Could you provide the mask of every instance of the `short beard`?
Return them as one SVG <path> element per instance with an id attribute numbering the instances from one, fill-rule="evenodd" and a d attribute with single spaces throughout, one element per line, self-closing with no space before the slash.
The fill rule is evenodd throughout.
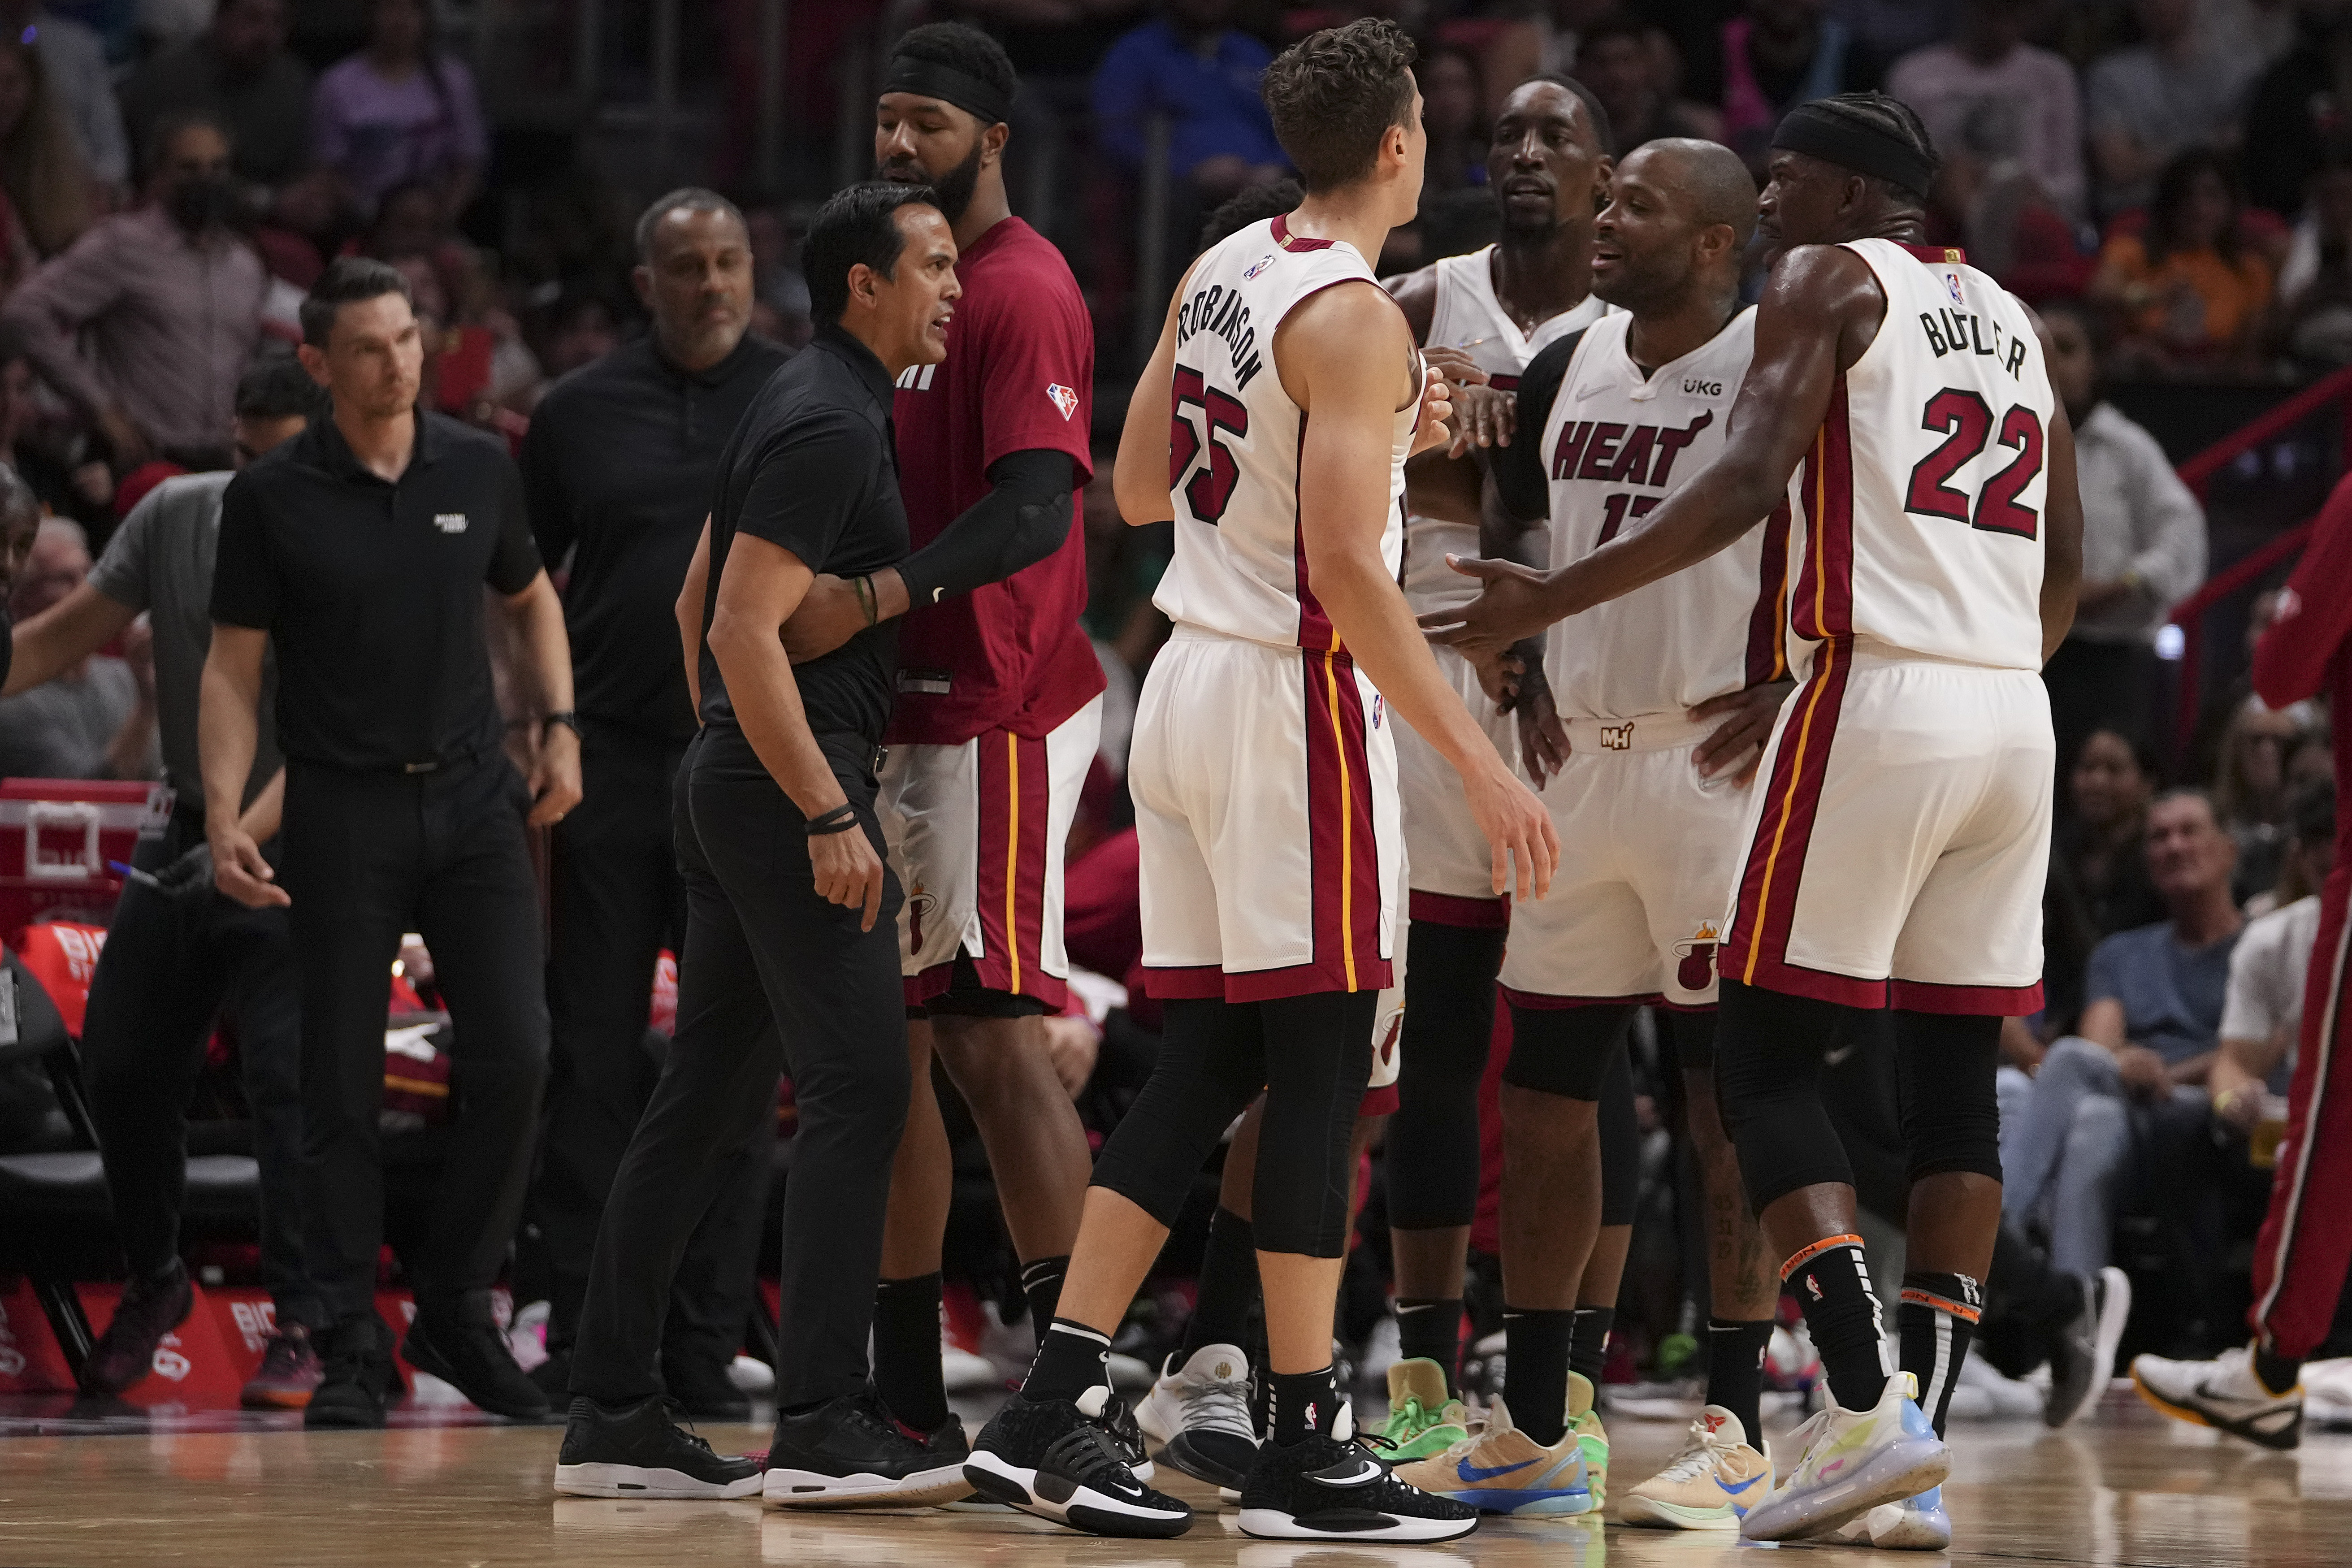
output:
<path id="1" fill-rule="evenodd" d="M 937 207 L 951 227 L 960 221 L 974 197 L 981 168 L 982 150 L 982 142 L 976 140 L 971 153 L 963 162 L 934 182 L 932 187 Z"/>

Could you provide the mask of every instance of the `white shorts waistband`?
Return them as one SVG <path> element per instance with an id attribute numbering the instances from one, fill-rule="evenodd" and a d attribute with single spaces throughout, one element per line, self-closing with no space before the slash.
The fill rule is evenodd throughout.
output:
<path id="1" fill-rule="evenodd" d="M 1719 726 L 1720 720 L 1694 721 L 1680 713 L 1662 712 L 1619 720 L 1563 718 L 1572 754 L 1652 752 L 1696 744 Z"/>

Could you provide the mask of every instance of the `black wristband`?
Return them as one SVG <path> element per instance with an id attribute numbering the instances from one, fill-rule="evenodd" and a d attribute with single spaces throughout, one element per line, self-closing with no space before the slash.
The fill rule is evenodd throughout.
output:
<path id="1" fill-rule="evenodd" d="M 847 831 L 858 826 L 856 807 L 852 803 L 845 802 L 807 823 L 806 831 L 809 836 L 830 836 Z"/>
<path id="2" fill-rule="evenodd" d="M 583 734 L 577 711 L 572 709 L 549 712 L 541 721 L 541 732 L 542 740 L 550 729 L 559 725 L 571 729 L 577 737 Z"/>

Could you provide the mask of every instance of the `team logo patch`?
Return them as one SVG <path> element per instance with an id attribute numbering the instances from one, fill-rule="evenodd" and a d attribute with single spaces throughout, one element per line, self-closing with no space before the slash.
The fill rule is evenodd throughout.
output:
<path id="1" fill-rule="evenodd" d="M 1630 721 L 1619 726 L 1602 726 L 1600 731 L 1601 743 L 1603 749 L 1627 751 L 1631 748 L 1634 729 L 1633 723 Z"/>
<path id="2" fill-rule="evenodd" d="M 937 896 L 929 893 L 919 883 L 906 901 L 908 914 L 910 945 L 919 952 L 923 944 L 923 923 L 926 918 L 936 910 L 939 903 Z"/>
<path id="3" fill-rule="evenodd" d="M 1961 283 L 1956 272 L 1947 272 L 1945 280 L 1948 292 L 1956 306 L 1966 307 Z"/>
<path id="4" fill-rule="evenodd" d="M 1711 921 L 1702 921 L 1692 938 L 1675 944 L 1673 951 L 1678 961 L 1676 975 L 1677 983 L 1685 992 L 1705 991 L 1715 980 L 1714 960 L 1720 934 Z"/>
<path id="5" fill-rule="evenodd" d="M 1403 1019 L 1403 1010 L 1401 1006 L 1391 1019 L 1379 1047 L 1377 1054 L 1381 1064 L 1385 1067 L 1393 1060 L 1396 1048 L 1401 1037 L 1402 1026 Z"/>
<path id="6" fill-rule="evenodd" d="M 468 525 L 468 517 L 463 512 L 436 513 L 434 518 L 434 524 L 442 533 L 454 535 L 466 531 Z"/>
<path id="7" fill-rule="evenodd" d="M 1072 388 L 1057 383 L 1049 384 L 1045 390 L 1048 397 L 1055 405 L 1066 422 L 1072 417 L 1078 402 L 1078 395 Z"/>
<path id="8" fill-rule="evenodd" d="M 1274 258 L 1269 254 L 1245 270 L 1244 276 L 1245 280 L 1255 279 L 1272 265 Z"/>

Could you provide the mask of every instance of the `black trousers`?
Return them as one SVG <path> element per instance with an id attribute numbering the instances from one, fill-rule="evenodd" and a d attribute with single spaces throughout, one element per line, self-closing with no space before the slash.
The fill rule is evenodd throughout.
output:
<path id="1" fill-rule="evenodd" d="M 301 1152 L 299 990 L 286 910 L 248 910 L 217 893 L 181 901 L 130 879 L 114 911 L 89 994 L 82 1043 L 86 1086 L 100 1140 L 116 1228 L 133 1275 L 152 1276 L 168 1268 L 177 1254 L 185 1173 L 187 1102 L 216 1016 L 226 1024 L 237 1046 L 259 1167 L 261 1270 L 280 1322 L 323 1327 L 320 1302 L 304 1267 L 299 1198 Z M 133 859 L 142 870 L 156 870 L 205 840 L 201 811 L 177 811 L 161 837 L 142 840 Z"/>
<path id="2" fill-rule="evenodd" d="M 859 931 L 860 911 L 831 904 L 814 892 L 803 819 L 738 733 L 705 735 L 690 753 L 677 795 L 677 847 L 689 910 L 676 1035 L 656 1089 L 622 1163 L 606 1205 L 573 1360 L 572 1392 L 608 1404 L 635 1402 L 664 1389 L 656 1358 L 673 1275 L 693 1233 L 763 1119 L 772 1122 L 777 1074 L 791 1071 L 799 1115 L 782 1218 L 780 1342 L 791 1349 L 778 1373 L 777 1404 L 790 1409 L 862 1389 L 892 1161 L 905 1119 L 909 1083 L 895 920 L 901 891 L 891 878 L 873 931 Z M 871 772 L 842 779 L 877 855 L 884 853 Z"/>
<path id="3" fill-rule="evenodd" d="M 379 1130 L 390 969 L 405 930 L 423 935 L 453 1022 L 451 1128 L 425 1241 L 411 1272 L 420 1310 L 488 1321 L 491 1291 L 520 1215 L 549 1047 L 541 910 L 522 821 L 529 806 L 522 781 L 501 755 L 421 774 L 353 773 L 310 763 L 289 763 L 282 874 L 301 981 L 305 1253 L 331 1320 L 370 1312 L 384 1213 Z"/>
<path id="4" fill-rule="evenodd" d="M 659 950 L 683 952 L 687 916 L 673 822 L 673 789 L 687 745 L 591 721 L 583 742 L 583 799 L 554 831 L 548 1001 L 551 1029 L 551 1077 L 529 1216 L 551 1300 L 550 1347 L 562 1350 L 576 1339 L 598 1227 L 616 1171 L 659 1077 L 662 1057 L 650 1049 L 646 1016 Z M 745 1179 L 727 1188 L 692 1237 L 674 1290 L 665 1354 L 696 1353 L 722 1368 L 741 1342 L 766 1188 L 766 1170 L 744 1162 Z"/>

